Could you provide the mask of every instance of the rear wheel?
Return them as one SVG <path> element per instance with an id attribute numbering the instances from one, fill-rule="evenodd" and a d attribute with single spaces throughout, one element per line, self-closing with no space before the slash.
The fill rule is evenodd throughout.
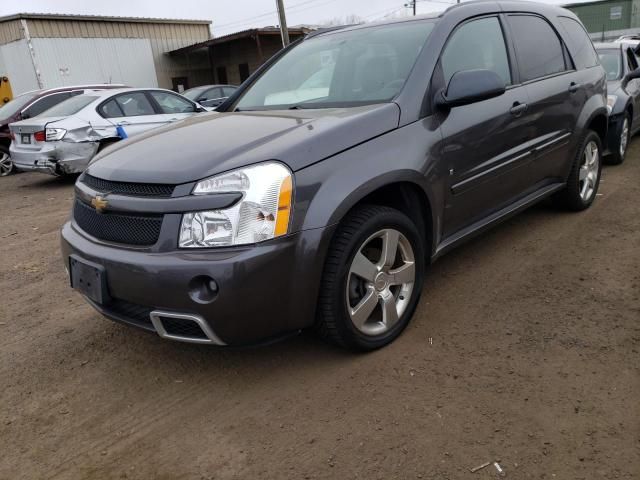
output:
<path id="1" fill-rule="evenodd" d="M 559 206 L 570 210 L 579 211 L 588 208 L 593 202 L 596 196 L 600 180 L 602 165 L 602 151 L 600 137 L 593 131 L 589 130 L 584 136 L 570 172 L 565 189 L 559 192 L 555 195 L 554 199 Z"/>
<path id="2" fill-rule="evenodd" d="M 0 146 L 0 176 L 7 176 L 13 172 L 13 163 L 10 154 L 9 149 L 3 146 Z"/>
<path id="3" fill-rule="evenodd" d="M 411 319 L 421 293 L 424 268 L 423 242 L 414 223 L 405 215 L 392 208 L 377 206 L 362 206 L 351 212 L 339 226 L 329 251 L 322 280 L 319 307 L 318 329 L 325 338 L 344 347 L 360 350 L 372 350 L 386 345 L 399 336 Z"/>

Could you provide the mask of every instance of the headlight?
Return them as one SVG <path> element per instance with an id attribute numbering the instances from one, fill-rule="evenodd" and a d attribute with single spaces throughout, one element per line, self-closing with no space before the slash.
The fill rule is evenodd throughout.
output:
<path id="1" fill-rule="evenodd" d="M 609 114 L 611 114 L 612 111 L 615 104 L 617 100 L 617 96 L 615 95 L 607 95 L 607 109 Z"/>
<path id="2" fill-rule="evenodd" d="M 66 135 L 67 131 L 65 129 L 57 128 L 46 128 L 45 132 L 46 134 L 46 141 L 57 141 L 62 140 L 62 138 Z"/>
<path id="3" fill-rule="evenodd" d="M 214 176 L 200 181 L 192 191 L 192 195 L 201 195 L 236 192 L 242 193 L 242 199 L 236 204 L 228 209 L 185 213 L 182 219 L 179 241 L 179 248 L 202 248 L 249 244 L 256 243 L 284 235 L 288 232 L 293 192 L 292 175 L 287 167 L 278 162 L 267 162 Z"/>

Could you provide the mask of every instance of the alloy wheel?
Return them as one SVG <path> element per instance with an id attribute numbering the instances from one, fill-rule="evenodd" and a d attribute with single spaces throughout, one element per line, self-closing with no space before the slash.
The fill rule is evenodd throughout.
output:
<path id="1" fill-rule="evenodd" d="M 383 229 L 370 236 L 360 247 L 352 261 L 347 278 L 346 295 L 348 312 L 354 327 L 365 335 L 374 336 L 386 333 L 395 325 L 408 307 L 412 294 L 416 278 L 415 255 L 410 243 L 402 233 L 394 229 Z"/>
<path id="2" fill-rule="evenodd" d="M 625 116 L 622 127 L 622 132 L 621 132 L 619 152 L 620 154 L 620 158 L 624 158 L 624 157 L 628 143 L 629 135 L 629 125 L 628 118 Z"/>
<path id="3" fill-rule="evenodd" d="M 585 147 L 579 172 L 579 191 L 581 199 L 585 202 L 589 201 L 594 194 L 598 179 L 600 158 L 597 143 L 591 140 Z"/>
<path id="4" fill-rule="evenodd" d="M 0 176 L 7 176 L 12 172 L 13 168 L 13 163 L 9 154 L 0 151 Z"/>

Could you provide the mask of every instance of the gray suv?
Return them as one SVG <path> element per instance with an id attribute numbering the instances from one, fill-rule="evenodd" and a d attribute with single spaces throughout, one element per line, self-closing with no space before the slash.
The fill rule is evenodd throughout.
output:
<path id="1" fill-rule="evenodd" d="M 586 210 L 596 197 L 600 177 L 602 146 L 607 134 L 606 76 L 585 30 L 571 11 L 528 2 L 474 2 L 455 6 L 440 15 L 315 32 L 276 55 L 240 87 L 220 108 L 221 113 L 204 115 L 121 142 L 98 156 L 77 182 L 72 218 L 62 230 L 62 253 L 73 286 L 100 312 L 112 319 L 152 331 L 167 339 L 219 345 L 254 344 L 312 327 L 334 343 L 356 350 L 372 350 L 392 342 L 409 323 L 421 295 L 426 266 L 464 241 L 549 196 L 566 210 Z"/>

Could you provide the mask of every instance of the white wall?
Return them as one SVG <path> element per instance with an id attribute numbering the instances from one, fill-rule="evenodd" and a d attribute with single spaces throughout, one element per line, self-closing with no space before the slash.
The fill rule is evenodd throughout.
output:
<path id="1" fill-rule="evenodd" d="M 134 87 L 157 87 L 158 83 L 149 39 L 70 38 L 33 38 L 32 42 L 39 71 L 45 88 L 96 83 L 121 83 Z M 4 64 L 4 70 L 10 78 L 14 95 L 38 88 L 37 82 L 26 41 L 26 39 L 0 46 L 0 66 Z"/>

